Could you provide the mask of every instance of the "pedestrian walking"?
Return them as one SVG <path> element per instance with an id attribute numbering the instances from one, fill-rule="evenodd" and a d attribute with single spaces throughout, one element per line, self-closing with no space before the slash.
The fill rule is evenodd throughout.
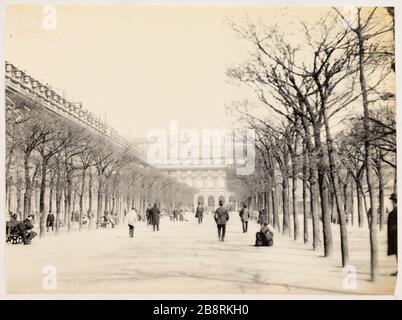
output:
<path id="1" fill-rule="evenodd" d="M 148 204 L 148 209 L 147 207 L 146 212 L 147 226 L 148 226 L 152 224 L 152 220 L 151 211 L 152 207 L 151 204 Z"/>
<path id="2" fill-rule="evenodd" d="M 159 207 L 158 209 L 156 202 L 153 207 L 150 211 L 151 220 L 153 227 L 153 231 L 157 230 L 158 232 L 159 230 L 160 216 L 160 212 Z"/>
<path id="3" fill-rule="evenodd" d="M 243 233 L 247 233 L 248 229 L 248 222 L 250 217 L 250 213 L 246 203 L 244 203 L 243 206 L 244 207 L 240 210 L 239 215 L 242 222 L 242 225 Z"/>
<path id="4" fill-rule="evenodd" d="M 202 207 L 201 203 L 198 203 L 198 206 L 196 210 L 196 214 L 195 216 L 198 220 L 198 224 L 201 224 L 203 219 L 204 212 L 204 208 Z"/>
<path id="5" fill-rule="evenodd" d="M 388 255 L 395 255 L 397 260 L 397 205 L 397 195 L 396 193 L 392 193 L 389 199 L 392 201 L 393 208 L 391 212 L 389 213 L 387 223 L 387 233 L 388 251 Z M 391 274 L 393 276 L 397 276 L 397 270 L 396 272 Z"/>
<path id="6" fill-rule="evenodd" d="M 215 212 L 214 218 L 217 225 L 218 235 L 218 239 L 223 242 L 225 237 L 226 229 L 226 224 L 229 219 L 229 217 L 228 210 L 223 206 L 223 202 L 221 199 L 219 202 L 219 207 Z"/>
<path id="7" fill-rule="evenodd" d="M 49 232 L 49 228 L 51 228 L 53 232 L 54 231 L 54 227 L 55 217 L 54 215 L 50 210 L 48 216 L 47 214 L 46 225 L 47 229 L 46 232 Z"/>
<path id="8" fill-rule="evenodd" d="M 137 213 L 135 208 L 133 206 L 132 209 L 128 212 L 127 217 L 127 221 L 129 229 L 129 237 L 133 238 L 134 234 L 134 226 L 136 221 Z"/>

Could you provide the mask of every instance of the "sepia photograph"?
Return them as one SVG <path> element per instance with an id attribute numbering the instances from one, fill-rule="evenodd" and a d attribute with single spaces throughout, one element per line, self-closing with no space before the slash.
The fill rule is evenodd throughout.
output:
<path id="1" fill-rule="evenodd" d="M 328 297 L 352 299 L 371 297 L 398 299 L 398 203 L 396 87 L 395 6 L 340 2 L 315 4 L 301 1 L 297 4 L 248 3 L 148 4 L 131 1 L 96 3 L 81 1 L 36 3 L 7 1 L 3 6 L 3 54 L 2 175 L 2 238 L 4 295 L 13 299 L 25 296 L 73 296 L 180 297 L 251 298 Z M 160 305 L 153 314 L 173 312 Z"/>

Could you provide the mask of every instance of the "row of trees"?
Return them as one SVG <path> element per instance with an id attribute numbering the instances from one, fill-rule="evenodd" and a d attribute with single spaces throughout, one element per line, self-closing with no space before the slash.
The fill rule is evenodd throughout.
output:
<path id="1" fill-rule="evenodd" d="M 133 206 L 143 213 L 148 203 L 156 203 L 166 209 L 192 202 L 195 190 L 160 172 L 140 165 L 130 151 L 118 146 L 105 136 L 93 133 L 89 130 L 48 111 L 40 105 L 22 95 L 7 90 L 6 127 L 6 187 L 8 203 L 17 202 L 14 210 L 21 211 L 23 217 L 34 212 L 32 202 L 36 195 L 35 189 L 38 188 L 40 227 L 40 237 L 44 236 L 46 212 L 56 212 L 56 234 L 60 225 L 65 225 L 70 230 L 76 203 L 78 204 L 78 221 L 80 231 L 82 227 L 82 216 L 88 214 L 89 222 L 87 226 L 91 227 L 91 219 L 95 218 L 97 228 L 103 215 L 121 216 Z"/>
<path id="2" fill-rule="evenodd" d="M 229 109 L 256 132 L 257 168 L 253 175 L 240 179 L 232 179 L 232 187 L 246 199 L 250 193 L 267 207 L 271 222 L 275 228 L 298 239 L 302 230 L 298 215 L 303 213 L 303 236 L 305 244 L 311 241 L 314 249 L 323 247 L 325 256 L 333 255 L 333 222 L 338 222 L 341 241 L 342 266 L 348 265 L 349 257 L 347 219 L 354 224 L 354 202 L 357 198 L 357 219 L 359 226 L 363 228 L 366 215 L 370 232 L 371 264 L 371 278 L 375 279 L 377 272 L 377 229 L 383 227 L 385 217 L 384 194 L 387 181 L 391 177 L 396 191 L 396 130 L 394 100 L 394 63 L 393 10 L 382 8 L 355 8 L 351 15 L 346 16 L 337 9 L 324 10 L 322 16 L 316 24 L 301 23 L 296 34 L 286 32 L 274 25 L 255 23 L 249 19 L 241 24 L 230 22 L 233 30 L 249 50 L 245 61 L 227 69 L 227 76 L 236 83 L 250 88 L 254 98 L 233 102 Z M 298 190 L 302 190 L 302 208 L 298 206 Z M 310 218 L 312 222 L 312 239 L 310 239 Z M 282 212 L 282 223 L 278 213 Z M 291 227 L 291 212 L 293 223 Z"/>

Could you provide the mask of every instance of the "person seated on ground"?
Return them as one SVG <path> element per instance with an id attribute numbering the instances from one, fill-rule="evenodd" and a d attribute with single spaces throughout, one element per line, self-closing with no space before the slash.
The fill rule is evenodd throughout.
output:
<path id="1" fill-rule="evenodd" d="M 256 241 L 255 246 L 272 246 L 273 244 L 274 229 L 273 228 L 268 222 L 264 222 L 264 223 L 259 232 L 256 233 Z"/>
<path id="2" fill-rule="evenodd" d="M 32 240 L 37 234 L 36 232 L 32 231 L 33 227 L 33 225 L 32 221 L 34 217 L 31 213 L 25 220 L 18 222 L 17 226 L 14 228 L 14 232 L 12 234 L 18 235 L 22 237 L 24 245 L 26 245 L 30 244 Z"/>

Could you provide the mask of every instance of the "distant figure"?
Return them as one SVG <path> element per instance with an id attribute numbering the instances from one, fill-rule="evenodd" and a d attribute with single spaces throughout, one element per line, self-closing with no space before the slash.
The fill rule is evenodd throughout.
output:
<path id="1" fill-rule="evenodd" d="M 94 213 L 89 209 L 87 211 L 87 216 L 90 223 L 91 221 L 94 217 Z"/>
<path id="2" fill-rule="evenodd" d="M 152 219 L 153 231 L 157 230 L 158 232 L 159 230 L 160 216 L 160 212 L 159 207 L 158 209 L 156 202 L 153 207 L 150 211 L 151 221 Z"/>
<path id="3" fill-rule="evenodd" d="M 151 211 L 152 207 L 151 204 L 148 204 L 148 209 L 147 207 L 146 212 L 147 226 L 148 226 L 152 224 L 152 220 Z"/>
<path id="4" fill-rule="evenodd" d="M 223 206 L 223 202 L 221 199 L 219 202 L 219 207 L 215 212 L 214 218 L 217 225 L 218 235 L 218 239 L 223 242 L 225 237 L 226 228 L 226 224 L 229 219 L 229 217 L 228 210 Z"/>
<path id="5" fill-rule="evenodd" d="M 195 217 L 198 218 L 198 224 L 201 224 L 203 219 L 204 209 L 201 204 L 202 203 L 198 203 L 198 206 L 196 210 L 196 214 Z"/>
<path id="6" fill-rule="evenodd" d="M 263 226 L 266 221 L 268 224 L 268 215 L 267 211 L 264 206 L 261 206 L 261 209 L 259 211 L 258 223 L 259 223 L 261 227 Z"/>
<path id="7" fill-rule="evenodd" d="M 273 244 L 274 229 L 273 229 L 271 225 L 270 225 L 266 222 L 264 222 L 264 226 L 259 230 L 261 231 L 256 233 L 256 239 L 255 246 L 272 246 Z"/>
<path id="8" fill-rule="evenodd" d="M 243 206 L 244 207 L 240 210 L 239 215 L 242 222 L 243 233 L 247 233 L 248 229 L 248 222 L 250 217 L 250 213 L 246 203 L 244 203 Z"/>
<path id="9" fill-rule="evenodd" d="M 397 252 L 398 254 L 397 245 L 397 195 L 396 193 L 392 193 L 389 199 L 392 201 L 393 208 L 391 212 L 389 213 L 387 223 L 387 229 L 388 251 L 388 255 L 396 255 L 396 260 L 397 258 Z M 397 276 L 397 271 L 393 273 L 392 272 L 391 276 Z"/>
<path id="10" fill-rule="evenodd" d="M 30 244 L 32 240 L 37 234 L 36 232 L 32 231 L 33 227 L 33 225 L 32 221 L 34 217 L 31 213 L 24 221 L 20 221 L 14 229 L 14 231 L 12 234 L 20 235 L 22 237 L 24 245 L 26 245 Z"/>
<path id="11" fill-rule="evenodd" d="M 176 208 L 173 210 L 173 221 L 178 221 L 178 212 Z"/>
<path id="12" fill-rule="evenodd" d="M 131 237 L 131 239 L 134 235 L 134 226 L 136 221 L 137 213 L 134 207 L 132 207 L 132 209 L 128 212 L 127 217 L 127 221 L 129 229 L 129 237 Z"/>
<path id="13" fill-rule="evenodd" d="M 101 225 L 101 227 L 106 228 L 108 224 L 111 224 L 112 228 L 114 228 L 115 224 L 112 219 L 109 215 L 108 211 L 107 213 L 106 211 L 105 214 L 103 217 L 103 221 Z"/>
<path id="14" fill-rule="evenodd" d="M 50 210 L 48 216 L 47 214 L 46 225 L 47 229 L 46 232 L 48 232 L 50 227 L 51 228 L 53 232 L 54 231 L 54 227 L 55 217 L 54 215 Z"/>

